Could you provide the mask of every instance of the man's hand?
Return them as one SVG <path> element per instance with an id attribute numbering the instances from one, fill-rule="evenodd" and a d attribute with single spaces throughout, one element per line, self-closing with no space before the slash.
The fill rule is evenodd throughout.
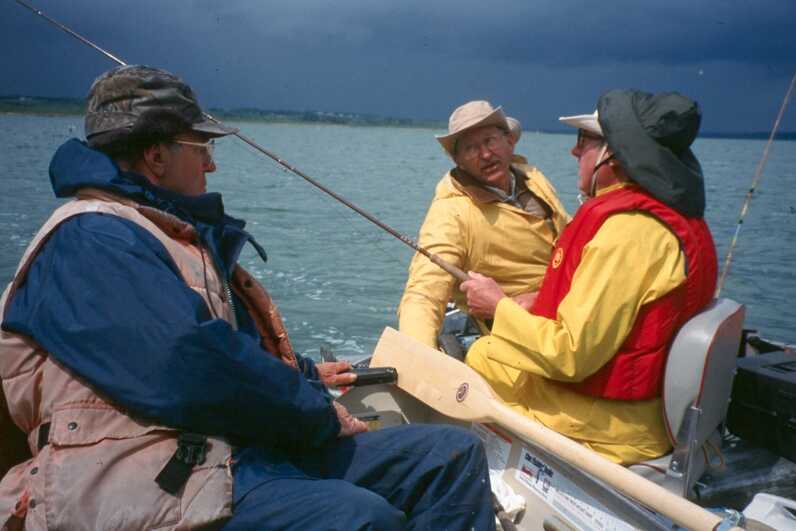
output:
<path id="1" fill-rule="evenodd" d="M 315 364 L 321 380 L 327 387 L 331 387 L 350 386 L 356 379 L 356 373 L 350 372 L 352 368 L 350 363 L 346 361 L 334 361 Z"/>
<path id="2" fill-rule="evenodd" d="M 470 271 L 469 274 L 470 279 L 462 283 L 460 289 L 466 294 L 469 313 L 478 318 L 485 319 L 493 317 L 498 303 L 505 295 L 496 282 L 492 279 L 483 275 Z"/>
<path id="3" fill-rule="evenodd" d="M 538 291 L 534 292 L 517 294 L 511 298 L 520 306 L 527 311 L 531 311 L 530 310 L 538 295 Z"/>
<path id="4" fill-rule="evenodd" d="M 341 428 L 338 437 L 347 437 L 368 431 L 368 427 L 366 423 L 352 416 L 343 405 L 335 401 L 333 402 Z"/>

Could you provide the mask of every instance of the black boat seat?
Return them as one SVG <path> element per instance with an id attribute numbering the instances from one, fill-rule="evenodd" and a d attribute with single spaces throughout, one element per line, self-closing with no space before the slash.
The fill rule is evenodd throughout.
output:
<path id="1" fill-rule="evenodd" d="M 729 299 L 717 299 L 685 324 L 676 335 L 669 353 L 665 370 L 663 396 L 664 418 L 673 449 L 672 453 L 653 460 L 631 466 L 631 470 L 681 496 L 694 498 L 693 486 L 720 451 L 723 422 L 727 413 L 742 335 L 745 307 Z"/>

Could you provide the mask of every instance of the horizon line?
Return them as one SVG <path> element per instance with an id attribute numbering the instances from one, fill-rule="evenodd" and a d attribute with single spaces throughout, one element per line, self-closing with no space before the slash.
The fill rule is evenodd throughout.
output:
<path id="1" fill-rule="evenodd" d="M 322 123 L 332 125 L 414 127 L 432 129 L 445 129 L 447 120 L 441 119 L 402 118 L 377 114 L 342 111 L 312 110 L 271 109 L 249 106 L 239 106 L 234 108 L 216 107 L 208 107 L 208 111 L 225 115 L 226 119 L 234 121 L 238 119 L 244 121 L 307 123 Z M 16 114 L 54 116 L 79 116 L 83 114 L 84 99 L 75 97 L 45 96 L 32 96 L 16 94 L 4 95 L 0 94 L 0 114 Z M 698 137 L 719 138 L 747 138 L 752 139 L 767 138 L 771 135 L 771 131 L 745 131 L 741 130 L 723 131 L 701 131 Z M 543 128 L 523 128 L 524 133 L 568 134 L 573 131 L 569 128 L 553 129 Z M 796 130 L 778 131 L 775 138 L 782 140 L 796 140 Z M 67 104 L 65 108 L 47 109 L 46 102 Z M 304 117 L 298 115 L 309 115 Z"/>

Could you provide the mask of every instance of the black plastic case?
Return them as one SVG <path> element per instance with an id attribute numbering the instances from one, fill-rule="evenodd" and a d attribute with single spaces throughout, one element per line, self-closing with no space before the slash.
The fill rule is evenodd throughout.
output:
<path id="1" fill-rule="evenodd" d="M 738 371 L 734 381 L 731 401 L 728 413 L 728 428 L 730 432 L 753 443 L 767 448 L 775 453 L 796 462 L 796 354 L 779 351 L 738 359 Z"/>

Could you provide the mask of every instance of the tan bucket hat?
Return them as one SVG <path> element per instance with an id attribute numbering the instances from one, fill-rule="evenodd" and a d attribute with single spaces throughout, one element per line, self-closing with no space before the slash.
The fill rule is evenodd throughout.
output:
<path id="1" fill-rule="evenodd" d="M 515 144 L 518 142 L 522 135 L 522 127 L 520 121 L 512 117 L 507 116 L 506 118 L 509 128 L 509 132 L 513 139 Z"/>
<path id="2" fill-rule="evenodd" d="M 489 126 L 496 126 L 510 132 L 511 128 L 501 107 L 493 107 L 488 101 L 476 100 L 464 104 L 455 109 L 449 119 L 448 135 L 437 135 L 436 138 L 448 154 L 453 157 L 457 139 L 463 133 L 473 128 Z"/>

